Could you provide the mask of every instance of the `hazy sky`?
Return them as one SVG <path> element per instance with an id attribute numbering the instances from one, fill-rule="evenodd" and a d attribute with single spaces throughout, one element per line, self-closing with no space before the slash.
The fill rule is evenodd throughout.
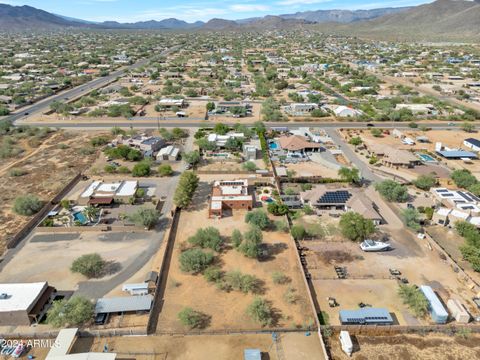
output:
<path id="1" fill-rule="evenodd" d="M 153 19 L 158 20 L 172 17 L 192 22 L 198 20 L 206 21 L 212 18 L 237 19 L 260 16 L 269 14 L 274 15 L 310 10 L 329 9 L 369 9 L 383 7 L 397 7 L 415 5 L 434 1 L 424 0 L 329 0 L 230 0 L 223 1 L 205 0 L 83 0 L 0 0 L 0 2 L 12 5 L 28 5 L 62 15 L 95 21 L 114 20 L 125 22 L 133 22 Z"/>

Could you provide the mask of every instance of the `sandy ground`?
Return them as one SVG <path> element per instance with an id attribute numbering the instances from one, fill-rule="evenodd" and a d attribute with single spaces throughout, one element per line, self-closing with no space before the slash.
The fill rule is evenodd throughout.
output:
<path id="1" fill-rule="evenodd" d="M 243 354 L 245 349 L 259 349 L 262 353 L 262 359 L 276 360 L 281 359 L 277 354 L 277 345 L 273 342 L 271 334 L 255 334 L 249 335 L 231 334 L 233 335 L 167 336 L 130 337 L 102 338 L 80 338 L 75 344 L 71 353 L 90 351 L 102 352 L 106 343 L 110 352 L 117 352 L 117 358 L 123 359 L 148 360 L 208 360 L 212 359 L 219 360 L 239 360 L 244 359 Z M 323 359 L 320 343 L 317 335 L 313 333 L 306 337 L 303 332 L 295 333 L 280 334 L 279 351 L 283 352 L 287 360 L 298 360 Z"/>
<path id="2" fill-rule="evenodd" d="M 244 231 L 248 229 L 248 225 L 244 221 L 245 211 L 234 211 L 233 216 L 220 219 L 208 219 L 207 204 L 204 197 L 209 194 L 210 188 L 207 184 L 202 183 L 194 203 L 199 204 L 189 211 L 182 212 L 178 233 L 169 274 L 169 280 L 167 285 L 166 298 L 158 323 L 157 332 L 175 332 L 189 330 L 182 327 L 177 318 L 177 314 L 184 307 L 188 306 L 211 316 L 210 325 L 206 330 L 243 329 L 258 329 L 262 327 L 249 319 L 245 314 L 246 309 L 255 296 L 235 291 L 227 293 L 217 289 L 214 285 L 208 284 L 201 275 L 190 275 L 180 271 L 178 258 L 182 249 L 188 248 L 186 240 L 200 228 L 210 226 L 216 227 L 224 237 L 229 237 L 234 228 Z M 277 326 L 289 328 L 303 327 L 311 321 L 313 315 L 307 299 L 306 290 L 301 278 L 301 273 L 296 261 L 293 245 L 290 241 L 287 234 L 275 232 L 263 232 L 264 243 L 268 244 L 273 254 L 269 259 L 261 262 L 247 258 L 236 251 L 228 247 L 216 257 L 218 264 L 225 271 L 239 270 L 246 274 L 253 274 L 263 282 L 263 292 L 262 296 L 271 302 L 277 314 Z M 287 285 L 274 285 L 271 276 L 274 271 L 281 271 L 291 278 L 291 283 Z M 289 286 L 295 289 L 299 299 L 293 304 L 286 303 L 283 296 Z"/>
<path id="3" fill-rule="evenodd" d="M 16 233 L 31 218 L 16 215 L 10 210 L 16 197 L 23 194 L 33 194 L 44 200 L 49 200 L 71 180 L 77 173 L 86 169 L 96 156 L 96 154 L 84 155 L 80 153 L 80 149 L 89 146 L 88 142 L 92 134 L 83 132 L 82 134 L 70 132 L 62 132 L 54 135 L 56 139 L 42 145 L 36 150 L 32 149 L 22 154 L 20 158 L 9 159 L 1 163 L 3 169 L 7 169 L 10 164 L 15 163 L 13 167 L 27 171 L 27 175 L 13 177 L 3 174 L 0 178 L 0 230 L 0 252 L 4 251 L 6 238 Z M 60 144 L 66 145 L 60 149 Z"/>
<path id="4" fill-rule="evenodd" d="M 337 171 L 312 161 L 306 162 L 300 162 L 296 164 L 286 164 L 285 167 L 289 170 L 295 171 L 296 176 L 303 176 L 307 177 L 312 176 L 321 176 L 327 178 L 335 178 L 339 175 Z"/>
<path id="5" fill-rule="evenodd" d="M 331 338 L 332 352 L 332 360 L 338 360 L 354 359 L 357 360 L 453 360 L 476 359 L 480 358 L 480 347 L 479 343 L 480 337 L 477 335 L 470 335 L 466 338 L 436 334 L 424 336 L 415 335 L 379 336 L 375 337 L 359 336 L 354 337 L 354 353 L 350 358 L 342 352 L 338 338 Z"/>
<path id="6" fill-rule="evenodd" d="M 34 234 L 5 266 L 0 273 L 0 282 L 9 282 L 13 281 L 20 282 L 48 281 L 50 285 L 54 286 L 59 290 L 75 290 L 79 282 L 87 280 L 84 276 L 70 271 L 70 266 L 75 259 L 82 255 L 95 252 L 100 254 L 105 260 L 117 263 L 121 267 L 125 267 L 143 251 L 148 247 L 149 242 L 147 234 L 131 234 L 127 239 L 124 234 L 116 233 L 103 234 L 93 233 L 73 234 L 58 233 L 60 234 Z"/>

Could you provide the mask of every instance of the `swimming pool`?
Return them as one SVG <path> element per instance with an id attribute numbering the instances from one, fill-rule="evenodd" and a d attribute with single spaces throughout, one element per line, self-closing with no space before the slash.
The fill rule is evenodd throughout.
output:
<path id="1" fill-rule="evenodd" d="M 433 157 L 427 154 L 424 154 L 420 153 L 416 155 L 424 162 L 429 162 L 433 163 L 437 162 Z"/>
<path id="2" fill-rule="evenodd" d="M 270 142 L 269 145 L 270 150 L 274 150 L 278 149 L 278 144 L 275 142 Z"/>
<path id="3" fill-rule="evenodd" d="M 88 223 L 88 220 L 85 215 L 81 212 L 77 212 L 73 214 L 73 216 L 74 220 L 80 222 L 81 224 L 85 224 Z"/>

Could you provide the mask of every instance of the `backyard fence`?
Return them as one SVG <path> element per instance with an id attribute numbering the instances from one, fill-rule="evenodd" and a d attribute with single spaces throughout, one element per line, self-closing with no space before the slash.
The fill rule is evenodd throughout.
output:
<path id="1" fill-rule="evenodd" d="M 63 198 L 82 178 L 82 174 L 78 173 L 53 199 L 46 203 L 42 209 L 30 219 L 30 221 L 16 234 L 11 238 L 7 240 L 7 249 L 11 249 L 14 248 L 46 217 L 48 213 L 54 209 L 54 208 Z"/>
<path id="2" fill-rule="evenodd" d="M 182 208 L 176 207 L 173 213 L 172 223 L 170 228 L 165 247 L 165 249 L 160 267 L 155 290 L 153 303 L 150 312 L 146 330 L 147 334 L 155 334 L 159 316 L 163 306 L 164 299 L 168 278 L 168 274 L 174 247 L 181 211 Z"/>
<path id="3" fill-rule="evenodd" d="M 328 325 L 322 326 L 322 331 L 337 334 L 341 331 L 347 331 L 352 335 L 377 336 L 405 334 L 416 334 L 425 335 L 429 333 L 438 333 L 450 335 L 452 336 L 456 334 L 475 333 L 480 333 L 480 325 L 473 324 L 471 325 L 458 325 L 448 324 L 446 325 L 336 325 L 330 326 Z"/>

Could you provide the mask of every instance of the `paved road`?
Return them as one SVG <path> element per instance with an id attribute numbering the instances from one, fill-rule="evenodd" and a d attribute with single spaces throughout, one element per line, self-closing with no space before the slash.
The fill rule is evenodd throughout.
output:
<path id="1" fill-rule="evenodd" d="M 55 101 L 64 101 L 73 99 L 105 86 L 112 82 L 117 78 L 122 76 L 129 71 L 139 68 L 148 64 L 149 59 L 143 59 L 132 65 L 122 68 L 111 73 L 105 77 L 98 78 L 89 82 L 69 90 L 64 91 L 21 109 L 17 112 L 5 118 L 7 120 L 18 121 L 25 117 L 26 113 L 31 114 L 39 112 L 44 112 L 48 110 L 51 103 Z M 165 56 L 172 52 L 177 50 L 180 46 L 175 46 L 160 53 L 159 56 Z"/>
<path id="2" fill-rule="evenodd" d="M 342 138 L 337 132 L 336 129 L 330 128 L 324 130 L 340 148 L 351 163 L 352 163 L 359 169 L 361 174 L 363 178 L 372 182 L 381 181 L 382 179 L 376 175 L 370 170 L 369 166 L 360 159 L 358 157 L 355 153 Z"/>
<path id="3" fill-rule="evenodd" d="M 135 120 L 130 120 L 124 119 L 117 122 L 109 122 L 101 121 L 88 123 L 71 121 L 61 122 L 29 122 L 24 124 L 35 126 L 45 126 L 55 128 L 76 129 L 109 129 L 115 126 L 123 127 L 146 128 L 152 128 L 163 127 L 167 128 L 176 127 L 185 128 L 213 126 L 217 123 L 191 118 L 180 120 L 177 118 L 168 118 L 164 120 L 153 118 L 150 120 L 143 118 L 135 118 Z M 265 122 L 265 126 L 269 128 L 282 127 L 286 127 L 293 129 L 301 127 L 320 128 L 350 128 L 354 129 L 359 128 L 368 128 L 369 123 L 361 122 Z M 438 130 L 452 129 L 458 129 L 463 122 L 456 122 L 454 126 L 450 126 L 445 122 L 425 123 L 421 124 L 430 128 Z M 400 129 L 409 129 L 409 124 L 406 122 L 382 122 L 380 123 L 375 123 L 375 127 L 391 129 L 395 128 Z M 240 121 L 222 122 L 227 125 L 235 125 Z M 480 121 L 474 125 L 480 129 Z M 248 126 L 253 126 L 253 124 L 244 124 Z"/>

